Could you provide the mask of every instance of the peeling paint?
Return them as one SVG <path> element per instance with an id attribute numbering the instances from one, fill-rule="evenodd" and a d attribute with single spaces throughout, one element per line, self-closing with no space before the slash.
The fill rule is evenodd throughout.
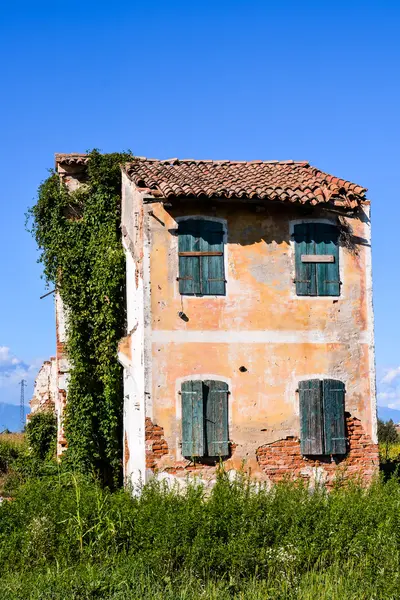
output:
<path id="1" fill-rule="evenodd" d="M 147 265 L 139 274 L 137 286 L 143 285 L 144 297 L 139 313 L 137 303 L 127 320 L 143 322 L 143 338 L 132 335 L 132 347 L 140 348 L 141 364 L 145 374 L 142 401 L 145 406 L 145 417 L 161 426 L 168 451 L 157 462 L 157 470 L 178 478 L 192 472 L 201 477 L 212 478 L 216 467 L 209 464 L 193 464 L 183 458 L 180 451 L 181 427 L 179 385 L 185 379 L 213 378 L 229 382 L 229 435 L 236 449 L 225 462 L 226 469 L 235 471 L 244 465 L 258 478 L 268 478 L 257 457 L 258 448 L 288 437 L 299 438 L 299 401 L 296 391 L 300 380 L 314 377 L 338 378 L 346 384 L 346 410 L 361 422 L 373 452 L 376 432 L 373 345 L 373 327 L 367 289 L 370 280 L 369 245 L 369 223 L 367 219 L 349 218 L 356 239 L 361 240 L 356 253 L 340 246 L 341 297 L 300 297 L 295 296 L 293 246 L 291 236 L 293 223 L 310 219 L 337 223 L 337 217 L 319 208 L 305 219 L 294 206 L 271 207 L 267 218 L 256 213 L 253 208 L 242 204 L 218 204 L 217 218 L 206 203 L 188 201 L 166 209 L 161 203 L 153 202 L 151 208 L 153 218 L 149 218 L 144 205 L 142 234 L 143 254 L 135 247 L 134 254 Z M 177 226 L 180 219 L 194 216 L 218 219 L 226 224 L 225 262 L 228 293 L 223 297 L 200 297 L 180 296 L 178 286 Z M 133 214 L 140 212 L 138 205 L 146 198 L 131 183 L 125 182 Z M 325 475 L 307 462 L 308 477 L 316 481 Z M 377 469 L 372 453 L 366 471 Z M 184 312 L 187 321 L 178 317 Z"/>
<path id="2" fill-rule="evenodd" d="M 295 293 L 293 231 L 294 223 L 313 220 L 339 224 L 338 216 L 320 206 L 305 209 L 290 204 L 270 205 L 261 213 L 249 203 L 172 199 L 167 204 L 134 185 L 123 170 L 122 177 L 122 241 L 126 257 L 127 289 L 127 336 L 120 341 L 118 357 L 124 368 L 124 479 L 135 487 L 155 475 L 170 481 L 181 481 L 190 473 L 207 482 L 215 479 L 215 464 L 189 462 L 180 454 L 181 424 L 179 387 L 182 380 L 210 377 L 227 382 L 229 386 L 229 423 L 230 455 L 225 462 L 226 469 L 233 474 L 244 465 L 254 476 L 267 481 L 275 479 L 261 458 L 273 447 L 291 447 L 300 463 L 288 467 L 290 473 L 314 482 L 325 481 L 329 485 L 337 463 L 309 461 L 299 455 L 299 416 L 298 381 L 315 377 L 340 379 L 346 386 L 345 410 L 351 415 L 352 445 L 344 462 L 349 473 L 362 473 L 368 480 L 376 470 L 376 402 L 369 203 L 365 201 L 356 215 L 340 217 L 340 225 L 352 232 L 352 246 L 341 243 L 339 250 L 341 285 L 341 297 L 298 297 Z M 219 220 L 225 226 L 225 250 L 226 296 L 180 296 L 178 281 L 178 239 L 176 234 L 179 220 L 192 217 Z M 62 440 L 62 415 L 68 383 L 68 365 L 65 355 L 65 315 L 57 297 L 57 360 L 60 415 L 59 446 Z M 84 173 L 68 170 L 59 173 L 71 189 L 84 182 Z M 149 422 L 151 431 L 156 427 L 157 441 L 149 439 Z M 363 447 L 357 449 L 357 435 L 361 436 Z M 282 469 L 288 468 L 285 459 L 280 457 Z"/>

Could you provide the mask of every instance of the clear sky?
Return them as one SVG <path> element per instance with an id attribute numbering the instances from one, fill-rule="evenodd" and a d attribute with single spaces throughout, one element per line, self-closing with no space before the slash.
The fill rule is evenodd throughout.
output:
<path id="1" fill-rule="evenodd" d="M 399 231 L 400 209 L 398 181 L 400 133 L 400 2 L 287 0 L 283 2 L 220 0 L 152 2 L 86 0 L 63 2 L 2 0 L 0 8 L 0 126 L 1 212 L 0 227 L 2 292 L 0 296 L 0 402 L 18 402 L 21 375 L 29 380 L 28 395 L 32 393 L 32 381 L 42 360 L 55 353 L 54 310 L 51 297 L 39 300 L 45 289 L 34 243 L 24 228 L 24 212 L 34 201 L 37 187 L 54 164 L 54 152 L 82 152 L 95 147 L 105 152 L 131 150 L 137 155 L 155 157 L 307 160 L 319 168 L 367 187 L 373 206 L 373 256 L 377 359 L 380 403 L 400 407 Z"/>

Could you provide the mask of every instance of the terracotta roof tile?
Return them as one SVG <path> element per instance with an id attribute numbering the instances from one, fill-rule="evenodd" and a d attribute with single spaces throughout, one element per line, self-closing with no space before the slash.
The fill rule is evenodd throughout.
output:
<path id="1" fill-rule="evenodd" d="M 305 162 L 285 161 L 256 161 L 246 162 L 195 160 L 191 159 L 181 160 L 175 158 L 167 160 L 149 159 L 142 157 L 124 165 L 125 171 L 136 186 L 167 198 L 176 197 L 209 197 L 242 198 L 312 204 L 329 203 L 348 209 L 353 209 L 365 198 L 366 188 L 325 173 Z"/>
<path id="2" fill-rule="evenodd" d="M 147 190 L 155 195 L 168 198 L 177 197 L 216 197 L 267 200 L 306 204 L 330 204 L 347 209 L 355 209 L 365 198 L 366 189 L 354 183 L 327 174 L 306 162 L 287 161 L 244 161 L 179 159 L 175 158 L 164 160 L 136 157 L 133 161 L 124 165 L 124 170 L 137 187 Z M 60 165 L 76 165 L 84 166 L 88 160 L 87 154 L 56 154 L 56 163 Z"/>
<path id="3" fill-rule="evenodd" d="M 60 164 L 61 165 L 84 165 L 88 162 L 88 158 L 87 154 L 75 153 L 66 154 L 56 153 L 55 158 L 56 165 Z"/>

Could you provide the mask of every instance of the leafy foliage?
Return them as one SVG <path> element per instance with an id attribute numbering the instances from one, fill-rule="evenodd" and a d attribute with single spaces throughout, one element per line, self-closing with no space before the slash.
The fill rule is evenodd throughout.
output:
<path id="1" fill-rule="evenodd" d="M 394 423 L 392 419 L 386 422 L 382 421 L 383 420 L 378 419 L 378 442 L 384 444 L 388 443 L 390 444 L 394 444 L 400 441 L 399 435 L 397 431 Z"/>
<path id="2" fill-rule="evenodd" d="M 311 491 L 303 483 L 282 482 L 271 489 L 241 476 L 233 481 L 221 470 L 216 484 L 210 491 L 193 482 L 184 489 L 171 489 L 156 480 L 145 486 L 140 497 L 132 497 L 128 492 L 119 490 L 112 493 L 87 477 L 64 473 L 57 476 L 31 479 L 16 492 L 14 500 L 0 505 L 0 596 L 9 599 L 106 598 L 125 599 L 176 598 L 255 599 L 327 598 L 344 599 L 397 598 L 399 585 L 400 530 L 399 525 L 400 483 L 394 478 L 385 483 L 377 479 L 368 489 L 351 482 L 338 486 L 328 494 L 322 487 Z"/>
<path id="3" fill-rule="evenodd" d="M 398 454 L 394 461 L 391 455 L 393 454 L 393 450 L 400 441 L 400 437 L 397 431 L 392 419 L 386 422 L 378 419 L 378 438 L 380 455 L 381 467 L 387 474 L 397 471 L 399 465 Z"/>
<path id="4" fill-rule="evenodd" d="M 117 484 L 121 477 L 122 435 L 122 369 L 117 360 L 117 345 L 124 332 L 125 320 L 125 261 L 120 237 L 120 199 L 121 181 L 120 164 L 132 158 L 130 154 L 101 154 L 94 149 L 89 155 L 86 181 L 77 191 L 69 192 L 54 171 L 39 188 L 37 203 L 31 208 L 32 232 L 41 251 L 40 261 L 43 265 L 46 279 L 56 285 L 67 311 L 67 351 L 71 366 L 65 422 L 65 431 L 68 447 L 66 458 L 74 467 L 82 472 L 95 471 L 107 485 Z"/>
<path id="5" fill-rule="evenodd" d="M 37 412 L 32 415 L 26 427 L 26 432 L 29 446 L 34 457 L 35 457 L 41 460 L 51 459 L 55 455 L 56 445 L 57 421 L 53 412 L 49 411 Z"/>

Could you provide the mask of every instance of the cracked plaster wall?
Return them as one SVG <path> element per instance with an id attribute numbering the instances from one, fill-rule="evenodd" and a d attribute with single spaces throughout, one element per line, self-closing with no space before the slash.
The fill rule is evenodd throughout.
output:
<path id="1" fill-rule="evenodd" d="M 150 461 L 153 466 L 142 478 L 150 477 L 154 468 L 174 476 L 185 473 L 194 466 L 181 455 L 180 383 L 183 379 L 216 377 L 228 382 L 230 390 L 229 403 L 229 436 L 235 450 L 225 464 L 228 469 L 239 469 L 243 462 L 260 478 L 266 477 L 257 459 L 258 448 L 290 436 L 299 437 L 298 380 L 316 377 L 338 378 L 346 383 L 346 411 L 359 420 L 373 445 L 376 440 L 376 421 L 372 297 L 371 293 L 369 205 L 365 204 L 359 217 L 346 219 L 353 229 L 354 250 L 339 247 L 342 284 L 341 297 L 296 298 L 294 282 L 294 253 L 291 233 L 293 222 L 300 220 L 329 220 L 337 224 L 337 216 L 317 208 L 308 215 L 291 206 L 272 206 L 258 213 L 252 205 L 185 201 L 165 208 L 161 202 L 142 203 L 145 196 L 125 177 L 123 186 L 132 203 L 123 205 L 124 246 L 134 263 L 128 270 L 128 285 L 142 286 L 140 308 L 136 299 L 127 314 L 137 314 L 127 328 L 137 328 L 128 338 L 136 353 L 140 347 L 140 367 L 130 362 L 129 372 L 135 381 L 141 368 L 142 392 L 134 394 L 144 412 L 137 416 L 135 429 L 127 417 L 125 425 L 130 461 L 133 454 L 131 448 L 139 428 L 143 438 L 144 417 L 163 430 L 164 451 Z M 226 262 L 227 295 L 223 297 L 198 297 L 180 296 L 178 287 L 177 218 L 193 215 L 223 219 L 227 225 Z M 210 471 L 210 466 L 200 468 L 200 474 Z M 179 312 L 186 313 L 187 323 L 179 317 Z M 126 474 L 131 472 L 127 463 Z"/>

